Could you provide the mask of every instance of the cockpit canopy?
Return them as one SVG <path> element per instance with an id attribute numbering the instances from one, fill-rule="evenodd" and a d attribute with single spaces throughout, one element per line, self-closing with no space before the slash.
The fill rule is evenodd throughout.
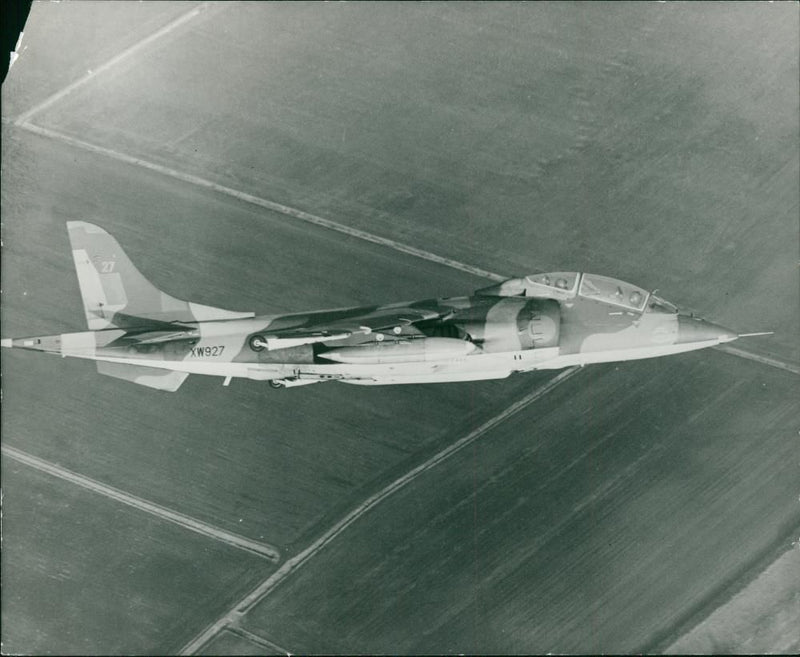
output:
<path id="1" fill-rule="evenodd" d="M 678 311 L 675 306 L 653 295 L 645 289 L 615 278 L 593 274 L 574 272 L 550 272 L 511 279 L 490 287 L 479 290 L 475 294 L 493 296 L 522 296 L 566 300 L 580 297 L 612 305 L 634 312 L 642 312 L 646 311 L 672 313 Z"/>
<path id="2" fill-rule="evenodd" d="M 549 273 L 527 275 L 523 280 L 525 284 L 525 296 L 546 297 L 560 299 L 566 299 L 573 298 L 576 294 L 581 274 L 577 272 L 553 272 Z"/>
<path id="3" fill-rule="evenodd" d="M 650 293 L 641 288 L 620 280 L 593 274 L 583 274 L 578 295 L 631 310 L 641 312 L 644 308 Z"/>

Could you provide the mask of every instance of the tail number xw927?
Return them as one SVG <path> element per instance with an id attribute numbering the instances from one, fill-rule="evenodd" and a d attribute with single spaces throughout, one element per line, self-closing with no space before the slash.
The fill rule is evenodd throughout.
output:
<path id="1" fill-rule="evenodd" d="M 191 357 L 201 358 L 216 357 L 221 356 L 224 350 L 224 344 L 215 346 L 195 347 L 191 349 L 190 354 Z"/>

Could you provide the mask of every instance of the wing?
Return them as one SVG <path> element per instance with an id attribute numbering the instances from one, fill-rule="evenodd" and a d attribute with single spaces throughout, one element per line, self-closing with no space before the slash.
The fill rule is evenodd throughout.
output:
<path id="1" fill-rule="evenodd" d="M 404 327 L 423 321 L 449 318 L 453 313 L 452 309 L 445 312 L 430 309 L 406 307 L 398 308 L 387 307 L 356 316 L 327 321 L 318 325 L 312 324 L 301 327 L 274 331 L 266 330 L 257 345 L 272 350 L 319 342 L 326 342 L 345 339 L 357 334 L 368 334 L 375 332 L 391 330 L 396 333 L 400 333 Z"/>
<path id="2" fill-rule="evenodd" d="M 393 330 L 414 324 L 419 322 L 443 318 L 445 314 L 437 310 L 406 307 L 402 308 L 389 308 L 379 309 L 369 313 L 352 318 L 326 323 L 326 329 L 336 331 L 344 331 L 369 333 L 376 331 Z M 453 314 L 449 310 L 446 314 Z"/>
<path id="3" fill-rule="evenodd" d="M 200 336 L 200 331 L 197 327 L 176 322 L 166 322 L 117 313 L 114 320 L 125 332 L 123 336 L 117 339 L 116 344 L 155 344 L 169 342 L 176 340 L 196 338 Z"/>

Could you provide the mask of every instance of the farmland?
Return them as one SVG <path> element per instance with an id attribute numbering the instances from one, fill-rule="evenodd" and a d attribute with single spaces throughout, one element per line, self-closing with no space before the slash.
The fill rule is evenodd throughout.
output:
<path id="1" fill-rule="evenodd" d="M 271 565 L 258 557 L 227 547 L 222 547 L 180 528 L 126 508 L 92 493 L 18 464 L 3 455 L 3 529 L 5 536 L 3 552 L 3 653 L 8 654 L 150 654 L 176 651 L 194 630 L 193 616 L 222 608 L 251 587 L 253 582 L 270 571 Z"/>
<path id="2" fill-rule="evenodd" d="M 758 366 L 714 353 L 706 358 L 678 357 L 667 363 L 652 361 L 621 368 L 602 366 L 569 380 L 541 402 L 513 418 L 385 504 L 249 613 L 244 625 L 255 633 L 262 629 L 304 652 L 492 653 L 599 652 L 613 646 L 624 653 L 662 649 L 661 641 L 750 562 L 800 525 L 800 514 L 791 492 L 797 469 L 792 460 L 796 401 L 787 386 L 795 375 L 759 371 Z M 763 530 L 757 534 L 748 529 L 757 523 Z M 733 413 L 746 404 L 750 411 Z"/>
<path id="3" fill-rule="evenodd" d="M 229 309 L 280 312 L 463 294 L 487 284 L 485 278 L 392 248 L 389 240 L 502 275 L 571 268 L 622 277 L 738 331 L 774 330 L 776 335 L 733 344 L 796 369 L 798 358 L 798 25 L 796 4 L 750 4 L 124 3 L 37 4 L 3 93 L 2 222 L 3 337 L 80 330 L 84 322 L 64 222 L 94 221 L 112 232 L 147 278 L 174 296 Z M 4 458 L 3 649 L 21 653 L 175 653 L 211 626 L 203 654 L 259 652 L 625 652 L 664 649 L 732 597 L 797 535 L 796 374 L 717 351 L 586 369 L 512 414 L 508 409 L 554 378 L 549 372 L 481 383 L 366 388 L 329 384 L 279 392 L 253 382 L 193 376 L 173 395 L 98 376 L 90 363 L 3 351 L 2 444 L 215 527 L 273 545 L 281 552 L 278 566 Z M 220 621 L 249 591 L 304 555 L 299 564 L 233 622 Z M 391 484 L 484 425 L 491 429 L 395 490 Z M 392 491 L 322 546 L 321 537 L 367 499 Z M 378 241 L 326 228 L 326 221 L 374 234 Z M 316 223 L 296 218 L 300 211 L 323 219 Z"/>

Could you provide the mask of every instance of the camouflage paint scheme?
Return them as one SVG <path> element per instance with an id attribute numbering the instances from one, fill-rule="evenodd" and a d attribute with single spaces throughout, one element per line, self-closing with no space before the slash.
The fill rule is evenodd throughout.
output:
<path id="1" fill-rule="evenodd" d="M 190 373 L 222 376 L 227 384 L 233 376 L 268 381 L 275 387 L 302 385 L 332 380 L 361 385 L 438 382 L 504 378 L 512 373 L 667 355 L 708 347 L 738 338 L 735 333 L 709 322 L 680 314 L 675 306 L 632 284 L 608 277 L 570 272 L 534 274 L 477 290 L 474 295 L 283 315 L 256 315 L 251 312 L 235 312 L 179 300 L 155 288 L 134 266 L 115 239 L 100 227 L 80 221 L 67 224 L 89 331 L 19 339 L 3 339 L 1 345 L 94 360 L 100 373 L 162 390 L 176 391 Z"/>

